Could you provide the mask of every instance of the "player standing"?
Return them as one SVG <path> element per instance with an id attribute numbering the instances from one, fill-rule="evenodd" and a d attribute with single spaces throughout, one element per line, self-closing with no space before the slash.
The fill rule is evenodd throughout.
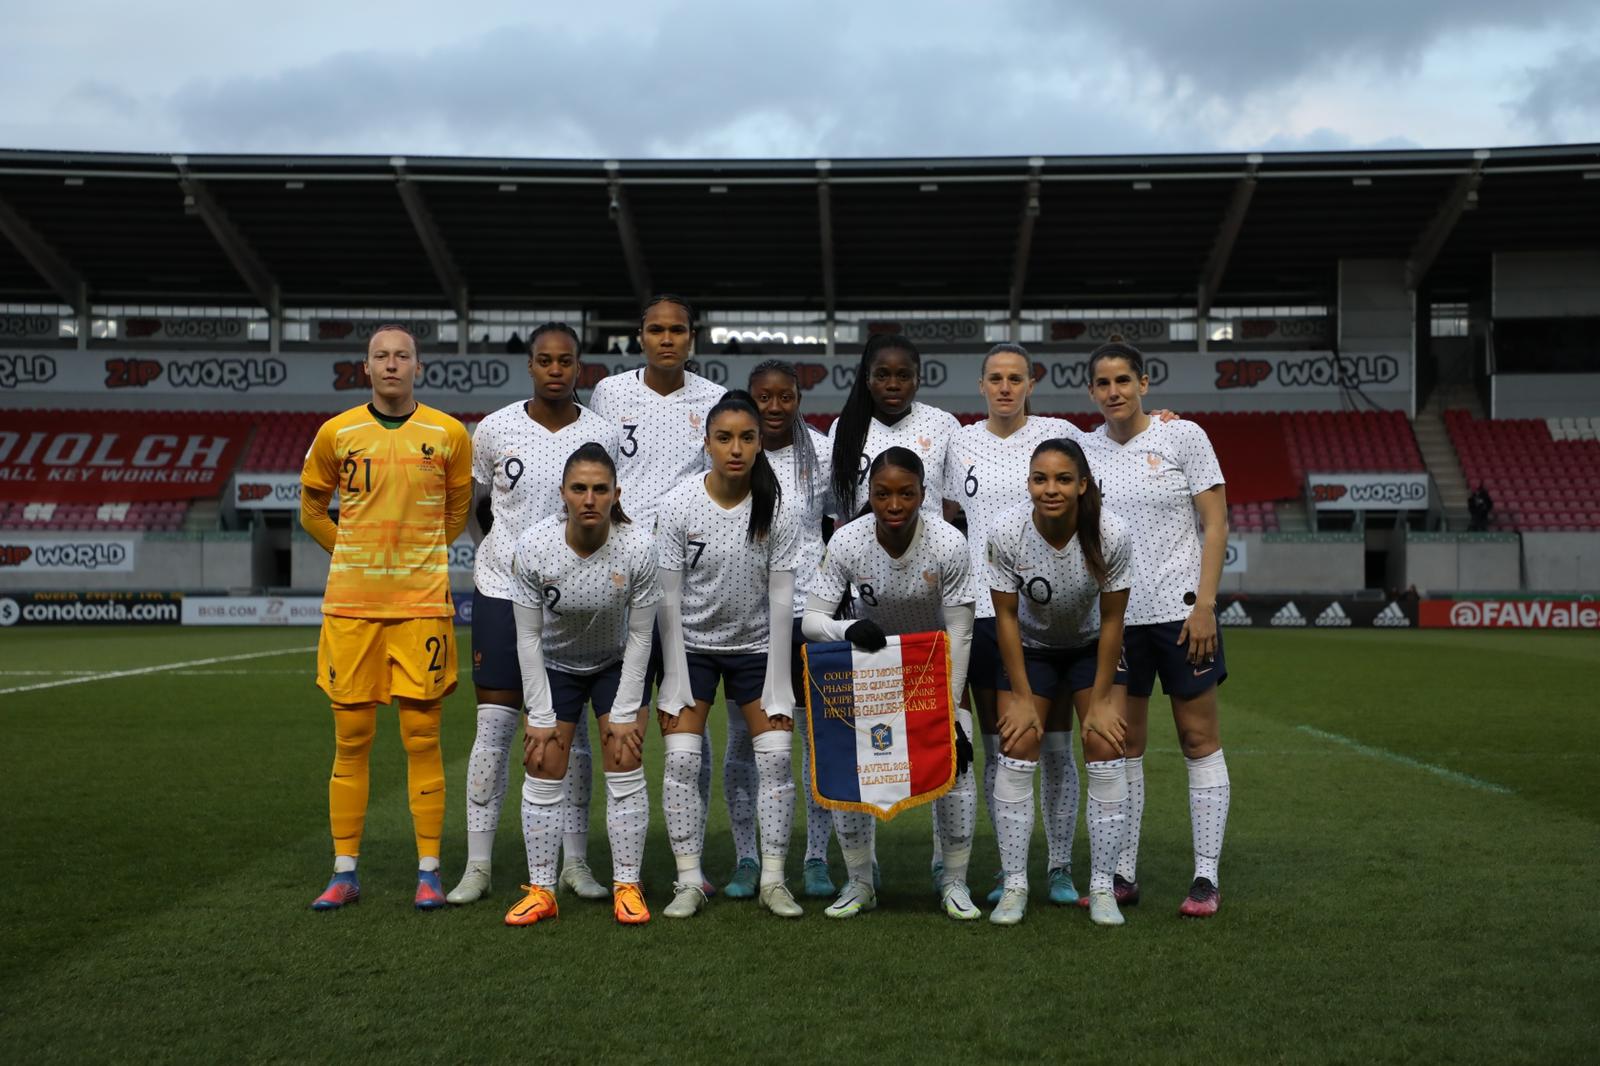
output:
<path id="1" fill-rule="evenodd" d="M 590 406 L 617 429 L 619 435 L 618 466 L 619 483 L 628 490 L 629 510 L 639 528 L 652 531 L 661 499 L 683 481 L 705 472 L 705 422 L 710 409 L 727 390 L 686 368 L 697 335 L 694 309 L 684 298 L 670 294 L 658 294 L 642 308 L 639 335 L 646 367 L 601 379 L 591 394 Z M 713 754 L 708 727 L 703 739 L 700 790 L 703 812 L 709 805 Z M 660 640 L 655 641 L 646 691 L 662 677 Z"/>
<path id="2" fill-rule="evenodd" d="M 493 842 L 508 781 L 510 751 L 520 726 L 522 679 L 516 653 L 513 558 L 520 536 L 563 508 L 560 482 L 548 477 L 582 443 L 595 441 L 614 459 L 618 449 L 617 432 L 606 420 L 574 400 L 580 372 L 579 338 L 566 323 L 546 322 L 530 334 L 528 368 L 534 391 L 530 399 L 509 404 L 484 418 L 473 432 L 473 474 L 480 487 L 477 514 L 485 534 L 474 555 L 473 670 L 477 701 L 477 729 L 467 768 L 467 865 L 460 882 L 446 897 L 453 904 L 469 904 L 489 893 Z M 561 882 L 584 898 L 606 898 L 607 890 L 594 879 L 586 860 L 592 768 L 587 726 L 576 731 L 570 754 Z"/>
<path id="3" fill-rule="evenodd" d="M 1030 414 L 1029 399 L 1033 386 L 1033 359 L 1024 347 L 1014 344 L 998 344 L 986 354 L 980 370 L 979 390 L 987 409 L 987 419 L 961 427 L 947 449 L 943 482 L 945 497 L 965 511 L 968 546 L 974 575 L 984 575 L 987 536 L 996 515 L 1029 502 L 1029 462 L 1040 442 L 1057 438 L 1075 440 L 1081 433 L 1067 420 Z M 1070 695 L 1065 705 L 1053 709 L 1047 718 L 1039 756 L 1044 797 L 1043 817 L 1049 854 L 1047 868 L 1049 899 L 1059 905 L 1077 901 L 1071 866 L 1080 785 L 1071 743 Z M 969 682 L 985 752 L 983 792 L 997 838 L 999 834 L 994 796 L 998 747 L 995 694 L 1002 668 L 996 642 L 995 606 L 988 594 L 978 595 Z M 987 901 L 1000 903 L 1005 874 L 1002 870 Z"/>
<path id="4" fill-rule="evenodd" d="M 899 445 L 915 454 L 927 472 L 928 482 L 923 506 L 931 517 L 939 518 L 948 513 L 942 506 L 946 450 L 961 425 L 952 413 L 916 401 L 920 382 L 920 354 L 908 337 L 878 333 L 866 342 L 851 390 L 829 432 L 831 463 L 832 508 L 842 525 L 859 515 L 867 502 L 867 476 L 870 463 L 886 448 Z"/>
<path id="5" fill-rule="evenodd" d="M 357 863 L 369 792 L 369 755 L 376 728 L 377 706 L 398 699 L 400 731 L 408 762 L 408 793 L 419 859 L 415 907 L 434 910 L 446 904 L 439 878 L 439 851 L 446 793 L 439 739 L 442 699 L 456 688 L 457 661 L 448 573 L 448 547 L 464 530 L 471 501 L 471 443 L 461 422 L 416 400 L 413 390 L 422 373 L 415 341 L 405 329 L 381 326 L 370 339 L 365 365 L 373 388 L 370 402 L 329 419 L 319 428 L 302 470 L 301 524 L 332 556 L 323 603 L 316 680 L 332 702 L 337 747 L 328 792 L 335 865 L 334 876 L 312 907 L 331 910 L 360 899 Z M 336 525 L 327 512 L 335 490 L 340 493 L 340 520 Z"/>
<path id="6" fill-rule="evenodd" d="M 662 914 L 684 919 L 699 912 L 706 900 L 701 862 L 705 821 L 696 783 L 700 775 L 704 724 L 721 681 L 730 707 L 737 704 L 751 734 L 757 777 L 761 857 L 759 899 L 762 907 L 781 917 L 800 917 L 803 912 L 783 883 L 795 793 L 792 765 L 793 697 L 790 680 L 790 637 L 799 534 L 796 513 L 782 506 L 779 484 L 761 448 L 759 412 L 747 392 L 727 392 L 708 413 L 706 445 L 711 471 L 678 486 L 662 500 L 657 523 L 657 542 L 663 598 L 659 624 L 666 672 L 657 701 L 666 752 L 662 802 L 678 870 L 673 899 Z"/>
<path id="7" fill-rule="evenodd" d="M 1228 676 L 1214 607 L 1228 538 L 1224 478 L 1208 436 L 1194 422 L 1155 420 L 1141 409 L 1149 384 L 1141 352 L 1117 338 L 1090 354 L 1090 394 L 1107 421 L 1084 442 L 1108 507 L 1126 522 L 1135 545 L 1135 574 L 1127 610 L 1124 645 L 1129 676 L 1127 745 L 1128 817 L 1125 843 L 1116 873 L 1117 902 L 1137 903 L 1136 861 L 1144 798 L 1142 758 L 1147 738 L 1148 703 L 1157 674 L 1171 703 L 1178 738 L 1187 764 L 1195 866 L 1194 878 L 1180 913 L 1199 918 L 1216 914 L 1220 900 L 1218 866 L 1230 801 L 1230 782 L 1220 740 L 1216 688 Z"/>
<path id="8" fill-rule="evenodd" d="M 826 436 L 809 426 L 799 414 L 801 391 L 799 373 L 791 363 L 769 359 L 757 365 L 749 376 L 749 388 L 761 415 L 762 448 L 777 477 L 785 507 L 796 512 L 799 522 L 800 550 L 795 572 L 807 581 L 816 571 L 824 550 L 823 532 L 831 532 L 831 520 L 826 517 L 831 465 Z M 814 898 L 831 898 L 836 891 L 828 869 L 828 843 L 833 830 L 832 813 L 817 802 L 808 784 L 811 780 L 809 730 L 802 720 L 796 726 L 802 754 L 802 777 L 806 816 L 805 858 L 802 870 L 804 895 Z M 791 679 L 796 694 L 797 714 L 803 716 L 807 709 L 798 694 L 803 692 L 802 636 L 800 622 L 804 613 L 806 588 L 796 587 L 792 640 Z"/>
<path id="9" fill-rule="evenodd" d="M 1003 866 L 1003 891 L 989 920 L 1002 925 L 1018 924 L 1026 913 L 1028 848 L 1034 820 L 1033 780 L 1050 711 L 1063 697 L 1073 702 L 1084 725 L 1086 769 L 1090 778 L 1091 916 L 1099 924 L 1120 924 L 1112 882 L 1125 819 L 1126 767 L 1109 745 L 1122 734 L 1126 677 L 1119 674 L 1124 615 L 1130 583 L 1132 545 L 1124 524 L 1113 514 L 1102 512 L 1100 495 L 1080 445 L 1060 438 L 1043 440 L 1032 452 L 1027 484 L 1032 503 L 1006 510 L 991 520 L 987 537 L 987 572 L 1003 669 L 996 676 L 1001 693 L 998 720 L 1000 747 L 991 804 Z"/>
<path id="10" fill-rule="evenodd" d="M 945 629 L 949 636 L 952 694 L 964 691 L 970 652 L 975 593 L 966 543 L 960 532 L 939 517 L 926 513 L 922 462 L 915 453 L 895 445 L 878 454 L 868 471 L 870 513 L 845 525 L 833 534 L 812 587 L 801 627 L 811 641 L 848 641 L 869 651 L 885 647 L 885 636 Z M 959 921 L 981 918 L 965 883 L 976 814 L 976 796 L 971 769 L 971 713 L 957 709 L 957 777 L 953 789 L 934 803 L 934 824 L 942 847 L 943 867 L 939 888 L 946 915 Z M 875 818 L 869 814 L 840 810 L 833 815 L 848 871 L 848 881 L 825 915 L 847 919 L 877 906 L 872 867 Z M 834 620 L 842 599 L 854 585 L 857 620 Z"/>
<path id="11" fill-rule="evenodd" d="M 530 874 L 524 898 L 505 915 L 506 925 L 528 925 L 556 915 L 556 858 L 564 829 L 567 763 L 585 703 L 592 704 L 600 726 L 607 790 L 607 830 L 613 858 L 615 918 L 622 924 L 642 924 L 650 919 L 642 894 L 640 869 L 649 817 L 647 788 L 641 762 L 644 720 L 640 719 L 652 630 L 660 594 L 652 535 L 631 525 L 621 508 L 614 463 L 604 446 L 590 441 L 574 451 L 565 463 L 560 481 L 564 512 L 541 520 L 520 538 L 514 552 L 514 607 L 516 647 L 528 717 L 521 813 Z"/>

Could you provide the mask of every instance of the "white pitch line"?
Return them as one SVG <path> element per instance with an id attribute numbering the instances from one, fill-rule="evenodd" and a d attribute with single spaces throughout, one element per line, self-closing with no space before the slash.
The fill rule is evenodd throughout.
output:
<path id="1" fill-rule="evenodd" d="M 0 689 L 0 696 L 91 682 L 232 662 L 289 654 L 302 654 L 316 649 L 312 647 L 297 647 L 177 662 L 133 669 L 99 673 L 9 688 Z"/>
<path id="2" fill-rule="evenodd" d="M 1392 751 L 1363 744 L 1350 738 L 1304 725 L 1300 725 L 1295 728 L 1303 733 L 1344 746 L 1364 755 L 1422 771 L 1467 787 L 1502 795 L 1515 794 L 1513 789 L 1463 773 L 1408 757 Z"/>

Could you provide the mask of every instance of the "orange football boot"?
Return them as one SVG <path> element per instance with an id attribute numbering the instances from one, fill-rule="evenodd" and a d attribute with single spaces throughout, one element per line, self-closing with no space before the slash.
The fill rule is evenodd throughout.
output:
<path id="1" fill-rule="evenodd" d="M 526 895 L 506 913 L 504 921 L 508 926 L 526 926 L 558 915 L 558 906 L 553 894 L 549 889 L 539 886 L 523 885 Z"/>
<path id="2" fill-rule="evenodd" d="M 636 883 L 615 883 L 613 888 L 614 910 L 616 921 L 621 924 L 633 925 L 647 923 L 650 919 L 650 914 L 644 900 L 641 886 Z"/>

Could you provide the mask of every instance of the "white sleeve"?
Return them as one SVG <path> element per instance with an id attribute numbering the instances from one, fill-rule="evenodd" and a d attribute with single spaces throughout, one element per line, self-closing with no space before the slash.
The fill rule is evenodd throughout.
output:
<path id="1" fill-rule="evenodd" d="M 985 566 L 988 590 L 1014 594 L 1020 586 L 1014 560 L 1008 550 L 1006 539 L 1011 530 L 1001 530 L 996 522 L 988 531 L 985 555 Z"/>
<path id="2" fill-rule="evenodd" d="M 849 583 L 839 559 L 838 551 L 840 544 L 829 544 L 824 547 L 824 552 L 816 573 L 809 582 L 808 589 L 821 599 L 831 601 L 835 608 L 844 599 Z"/>
<path id="3" fill-rule="evenodd" d="M 556 723 L 541 647 L 542 623 L 542 608 L 513 602 L 513 608 L 517 638 L 516 647 L 523 684 L 523 698 L 530 725 L 540 728 L 553 728 Z"/>
<path id="4" fill-rule="evenodd" d="M 976 601 L 976 591 L 971 570 L 971 560 L 967 545 L 963 539 L 959 544 L 952 545 L 940 565 L 942 604 L 946 609 L 964 604 L 970 607 Z M 952 530 L 952 534 L 959 538 L 959 534 Z"/>
<path id="5" fill-rule="evenodd" d="M 808 596 L 802 623 L 802 634 L 808 641 L 829 642 L 847 640 L 846 633 L 853 620 L 836 620 L 832 616 L 838 608 L 839 601 L 835 599 L 830 601 L 814 593 Z"/>
<path id="6" fill-rule="evenodd" d="M 766 675 L 761 704 L 768 717 L 794 717 L 795 704 L 791 668 L 794 574 L 792 570 L 774 571 L 769 574 L 769 634 Z"/>
<path id="7" fill-rule="evenodd" d="M 621 680 L 610 713 L 610 722 L 619 725 L 632 724 L 645 700 L 644 689 L 651 647 L 652 632 L 657 612 L 655 601 L 644 607 L 632 609 L 629 616 L 627 640 L 622 663 Z"/>
<path id="8" fill-rule="evenodd" d="M 971 650 L 975 611 L 973 604 L 969 603 L 945 608 L 946 630 L 949 641 L 951 658 L 951 684 L 954 704 L 958 704 L 965 693 Z"/>
<path id="9" fill-rule="evenodd" d="M 1179 464 L 1188 478 L 1191 494 L 1196 495 L 1218 485 L 1225 484 L 1225 479 L 1213 446 L 1204 430 L 1195 423 L 1179 421 L 1172 425 L 1187 427 L 1176 432 Z"/>
<path id="10" fill-rule="evenodd" d="M 675 717 L 684 709 L 693 706 L 694 702 L 689 683 L 681 614 L 683 574 L 680 570 L 660 569 L 658 573 L 658 581 L 662 591 L 662 599 L 657 618 L 661 636 L 664 674 L 657 697 L 657 709 Z"/>

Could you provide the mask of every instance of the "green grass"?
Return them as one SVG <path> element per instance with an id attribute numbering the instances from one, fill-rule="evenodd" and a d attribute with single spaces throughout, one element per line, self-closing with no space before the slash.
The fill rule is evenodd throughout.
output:
<path id="1" fill-rule="evenodd" d="M 1190 875 L 1185 775 L 1169 729 L 1153 722 L 1141 878 L 1146 900 L 1118 931 L 1093 928 L 1081 911 L 1050 908 L 1035 868 L 1035 903 L 1022 927 L 960 926 L 943 918 L 927 885 L 928 812 L 908 813 L 879 834 L 886 883 L 879 912 L 843 924 L 823 920 L 817 903 L 792 924 L 719 897 L 698 920 L 619 929 L 605 907 L 564 897 L 560 920 L 520 931 L 500 925 L 524 864 L 511 788 L 496 852 L 497 895 L 487 904 L 430 915 L 411 910 L 414 857 L 394 718 L 380 719 L 360 906 L 329 915 L 306 909 L 328 875 L 325 783 L 333 745 L 327 706 L 311 684 L 312 630 L 16 629 L 0 635 L 0 689 L 66 678 L 46 671 L 110 671 L 282 648 L 294 653 L 1 695 L 2 839 L 12 897 L 0 925 L 0 1045 L 7 1061 L 926 1061 L 1581 1061 L 1600 1049 L 1600 915 L 1592 897 L 1600 875 L 1600 638 L 1587 634 L 1230 631 L 1223 732 L 1234 789 L 1219 918 L 1199 924 L 1175 916 Z M 444 731 L 449 787 L 444 879 L 452 885 L 464 860 L 463 769 L 474 729 L 470 690 L 448 701 Z M 655 909 L 665 903 L 673 870 L 659 815 L 659 740 L 651 738 L 649 772 L 656 817 L 646 856 L 647 892 Z M 706 867 L 720 879 L 733 861 L 719 785 L 713 804 Z M 986 888 L 998 858 L 982 818 L 972 883 Z M 603 789 L 596 788 L 591 856 L 604 877 Z M 1077 870 L 1087 880 L 1086 834 L 1079 828 Z M 799 828 L 790 867 L 798 884 Z"/>

